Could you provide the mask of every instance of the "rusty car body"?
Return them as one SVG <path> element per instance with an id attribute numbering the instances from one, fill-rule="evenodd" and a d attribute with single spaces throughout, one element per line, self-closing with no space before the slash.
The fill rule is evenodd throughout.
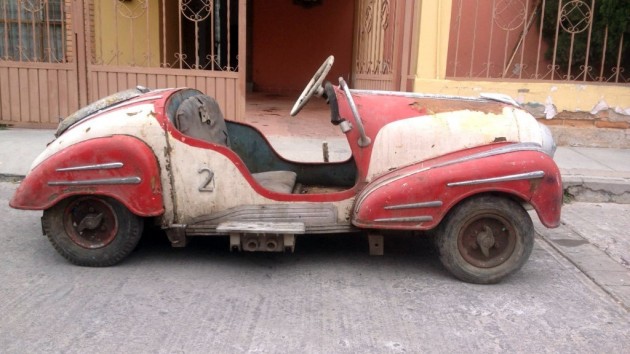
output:
<path id="1" fill-rule="evenodd" d="M 139 88 L 105 98 L 66 118 L 59 126 L 56 139 L 37 158 L 9 204 L 18 209 L 43 210 L 42 228 L 57 250 L 72 263 L 85 266 L 108 266 L 120 262 L 136 247 L 147 218 L 163 228 L 173 246 L 183 247 L 192 236 L 227 236 L 232 250 L 257 251 L 293 251 L 297 234 L 339 234 L 366 231 L 374 251 L 379 252 L 385 231 L 410 231 L 415 235 L 434 234 L 443 265 L 461 280 L 477 283 L 495 283 L 516 271 L 527 261 L 533 247 L 534 231 L 527 208 L 533 208 L 544 226 L 559 226 L 562 198 L 561 178 L 553 157 L 555 146 L 549 131 L 508 97 L 492 94 L 477 98 L 350 89 L 342 78 L 337 86 L 323 81 L 334 60 L 330 56 L 311 80 L 290 113 L 295 116 L 312 96 L 326 97 L 330 106 L 332 124 L 338 125 L 348 141 L 352 154 L 348 160 L 328 163 L 309 163 L 290 161 L 277 154 L 263 134 L 250 125 L 225 119 L 215 101 L 197 90 L 182 88 L 151 90 Z"/>

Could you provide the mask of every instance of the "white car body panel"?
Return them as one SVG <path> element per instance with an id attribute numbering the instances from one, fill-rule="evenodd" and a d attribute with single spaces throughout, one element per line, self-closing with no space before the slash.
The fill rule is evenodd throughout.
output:
<path id="1" fill-rule="evenodd" d="M 485 113 L 469 110 L 439 113 L 431 116 L 424 116 L 395 121 L 383 127 L 375 138 L 374 145 L 367 176 L 368 181 L 399 167 L 426 160 L 464 149 L 489 144 L 497 141 L 520 142 L 533 142 L 542 145 L 542 135 L 539 125 L 531 115 L 515 107 L 504 107 L 502 114 Z"/>

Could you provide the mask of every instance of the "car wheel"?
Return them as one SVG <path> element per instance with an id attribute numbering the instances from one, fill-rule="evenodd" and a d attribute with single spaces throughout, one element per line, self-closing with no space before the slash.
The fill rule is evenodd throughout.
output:
<path id="1" fill-rule="evenodd" d="M 125 206 L 112 198 L 97 196 L 83 196 L 63 200 L 51 208 L 45 211 L 42 219 L 45 233 L 57 251 L 65 258 L 72 263 L 82 266 L 102 267 L 117 264 L 133 251 L 141 237 L 143 226 L 143 220 L 129 211 Z"/>
<path id="2" fill-rule="evenodd" d="M 472 283 L 483 284 L 496 283 L 520 269 L 529 257 L 533 248 L 534 236 L 534 228 L 530 217 L 521 205 L 510 199 L 491 196 L 483 196 L 464 201 L 450 212 L 437 230 L 436 241 L 442 263 L 451 273 L 461 280 Z"/>

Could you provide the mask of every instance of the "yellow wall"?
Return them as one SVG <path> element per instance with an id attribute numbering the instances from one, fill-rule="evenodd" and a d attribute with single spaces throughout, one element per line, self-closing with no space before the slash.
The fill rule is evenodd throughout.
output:
<path id="1" fill-rule="evenodd" d="M 160 63 L 160 9 L 158 0 L 131 0 L 127 1 L 111 0 L 94 1 L 93 15 L 94 13 L 95 28 L 93 40 L 96 58 L 96 63 L 101 63 L 105 65 L 127 65 L 149 67 L 158 67 Z"/>
<path id="2" fill-rule="evenodd" d="M 581 83 L 562 81 L 540 81 L 494 80 L 487 81 L 479 80 L 454 80 L 445 78 L 448 49 L 448 45 L 452 0 L 420 0 L 420 11 L 419 42 L 417 56 L 417 63 L 413 88 L 415 92 L 435 93 L 472 96 L 477 96 L 483 92 L 494 92 L 506 94 L 523 103 L 536 103 L 545 104 L 549 99 L 558 112 L 567 111 L 574 111 L 590 112 L 599 101 L 603 100 L 611 107 L 630 108 L 630 85 L 624 84 L 615 85 L 611 84 Z"/>
<path id="3" fill-rule="evenodd" d="M 442 79 L 445 77 L 448 48 L 451 12 L 452 4 L 451 0 L 419 0 L 419 32 L 417 37 L 419 42 L 417 56 L 416 79 Z M 418 91 L 416 86 L 414 91 Z"/>
<path id="4" fill-rule="evenodd" d="M 500 81 L 446 80 L 425 79 L 417 78 L 414 87 L 414 91 L 479 97 L 482 92 L 494 92 L 506 94 L 521 103 L 533 103 L 544 104 L 548 102 L 554 105 L 558 113 L 565 111 L 574 112 L 590 112 L 601 99 L 611 107 L 630 108 L 630 86 L 626 85 L 592 84 L 565 82 Z"/>

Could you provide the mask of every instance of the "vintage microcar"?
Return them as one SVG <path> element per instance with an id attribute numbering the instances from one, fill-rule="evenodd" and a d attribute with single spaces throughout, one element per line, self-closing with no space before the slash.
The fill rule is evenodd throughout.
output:
<path id="1" fill-rule="evenodd" d="M 552 157 L 556 148 L 549 131 L 508 97 L 493 94 L 475 98 L 379 91 L 351 90 L 340 77 L 338 87 L 323 81 L 333 64 L 332 55 L 324 62 L 297 101 L 290 114 L 295 116 L 313 95 L 328 99 L 332 124 L 338 125 L 347 138 L 352 154 L 346 162 L 308 163 L 287 160 L 278 154 L 258 130 L 246 124 L 225 120 L 215 100 L 196 90 L 183 88 L 151 90 L 140 87 L 103 98 L 61 121 L 55 138 L 34 162 L 9 204 L 16 209 L 43 210 L 42 229 L 58 252 L 74 264 L 85 266 L 111 266 L 123 260 L 138 244 L 146 218 L 162 226 L 173 246 L 183 247 L 191 236 L 227 236 L 232 250 L 257 251 L 293 251 L 297 234 L 367 232 L 371 253 L 382 253 L 383 236 L 392 231 L 412 231 L 413 235 L 434 234 L 443 265 L 458 278 L 473 283 L 495 283 L 519 269 L 527 260 L 533 248 L 534 230 L 526 208 L 533 208 L 543 225 L 551 228 L 559 226 L 562 198 L 561 177 Z"/>

